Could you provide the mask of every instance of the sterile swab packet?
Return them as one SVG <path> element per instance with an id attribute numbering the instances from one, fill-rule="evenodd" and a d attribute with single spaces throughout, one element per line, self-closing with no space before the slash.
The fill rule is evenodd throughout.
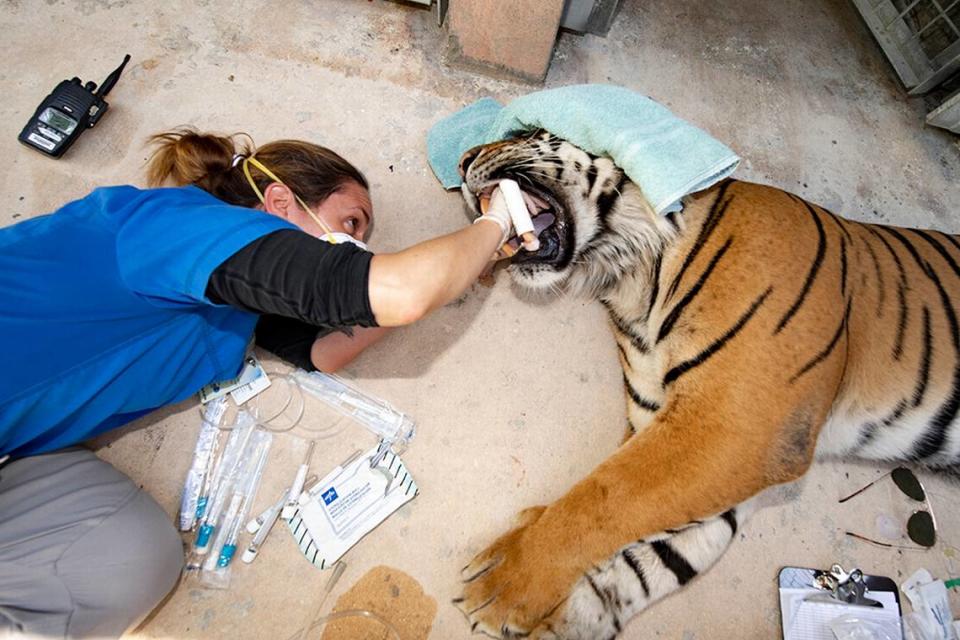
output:
<path id="1" fill-rule="evenodd" d="M 202 423 L 198 436 L 191 465 L 186 477 L 182 494 L 179 516 L 179 530 L 184 531 L 192 530 L 198 518 L 202 516 L 205 504 L 199 504 L 206 484 L 214 463 L 220 430 L 219 425 L 226 409 L 226 400 L 218 397 L 204 407 Z"/>
<path id="2" fill-rule="evenodd" d="M 198 530 L 195 546 L 196 553 L 203 555 L 209 550 L 211 539 L 226 506 L 231 491 L 243 465 L 244 459 L 243 455 L 256 425 L 255 419 L 242 410 L 238 415 L 223 455 L 214 474 L 214 480 L 211 487 L 212 498 Z"/>
<path id="3" fill-rule="evenodd" d="M 258 431 L 254 433 L 250 448 L 249 459 L 244 470 L 244 477 L 238 479 L 236 494 L 241 497 L 240 510 L 229 520 L 225 520 L 223 528 L 227 535 L 220 549 L 217 566 L 222 568 L 228 566 L 236 551 L 239 536 L 256 495 L 266 462 L 272 440 L 272 434 L 264 431 Z"/>

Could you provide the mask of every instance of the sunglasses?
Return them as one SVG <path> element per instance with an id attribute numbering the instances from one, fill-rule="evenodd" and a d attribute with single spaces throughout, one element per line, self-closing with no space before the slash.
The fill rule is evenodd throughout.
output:
<path id="1" fill-rule="evenodd" d="M 858 495 L 889 475 L 900 492 L 916 502 L 927 503 L 927 494 L 919 480 L 912 471 L 904 467 L 897 467 L 890 472 L 873 481 L 851 494 L 839 500 L 839 503 L 843 503 Z M 925 549 L 933 547 L 936 542 L 936 524 L 928 504 L 926 509 L 917 510 L 908 518 L 906 527 L 907 535 L 911 541 Z M 868 542 L 890 548 L 915 549 L 917 548 L 882 542 L 847 530 L 846 535 Z"/>

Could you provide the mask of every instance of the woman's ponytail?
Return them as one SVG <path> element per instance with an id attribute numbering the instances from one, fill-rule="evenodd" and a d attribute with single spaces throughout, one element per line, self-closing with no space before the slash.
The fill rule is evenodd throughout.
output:
<path id="1" fill-rule="evenodd" d="M 180 186 L 192 184 L 212 193 L 216 192 L 221 177 L 231 171 L 234 155 L 238 152 L 233 137 L 228 137 L 198 132 L 187 127 L 157 134 L 149 137 L 149 143 L 156 147 L 147 165 L 147 184 L 154 187 L 169 184 Z M 240 153 L 248 153 L 246 145 Z"/>
<path id="2" fill-rule="evenodd" d="M 246 133 L 227 136 L 199 132 L 187 126 L 150 136 L 149 143 L 156 147 L 147 164 L 147 184 L 152 187 L 167 185 L 194 185 L 230 204 L 255 208 L 261 203 L 244 172 L 242 159 L 255 153 L 257 159 L 299 196 L 311 205 L 318 205 L 348 182 L 354 182 L 366 189 L 370 188 L 367 180 L 355 167 L 330 149 L 304 141 L 284 140 L 269 143 L 255 150 Z M 273 180 L 254 165 L 246 168 L 262 193 Z M 238 146 L 237 138 L 246 137 Z"/>

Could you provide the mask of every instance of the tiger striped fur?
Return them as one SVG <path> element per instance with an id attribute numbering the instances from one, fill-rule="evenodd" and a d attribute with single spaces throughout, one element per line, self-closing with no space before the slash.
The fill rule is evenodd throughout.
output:
<path id="1" fill-rule="evenodd" d="M 947 234 L 850 222 L 780 189 L 730 179 L 685 199 L 683 214 L 655 216 L 640 191 L 608 158 L 594 156 L 548 133 L 536 132 L 471 150 L 462 159 L 465 198 L 476 213 L 477 195 L 507 176 L 549 204 L 558 221 L 541 234 L 540 251 L 515 255 L 508 269 L 514 281 L 535 290 L 560 289 L 598 299 L 608 310 L 622 368 L 630 432 L 618 450 L 554 504 L 525 510 L 518 524 L 465 566 L 463 596 L 455 600 L 475 630 L 497 638 L 613 638 L 631 615 L 682 585 L 720 558 L 761 490 L 802 476 L 817 454 L 910 462 L 955 471 L 960 463 L 960 329 L 953 301 L 960 292 L 960 241 Z"/>

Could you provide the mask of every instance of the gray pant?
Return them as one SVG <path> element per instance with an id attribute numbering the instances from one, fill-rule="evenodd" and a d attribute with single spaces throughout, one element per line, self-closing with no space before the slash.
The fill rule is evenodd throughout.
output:
<path id="1" fill-rule="evenodd" d="M 183 559 L 181 539 L 171 522 L 156 502 L 123 474 L 85 449 L 68 450 L 20 459 L 0 467 L 0 639 L 26 635 L 48 638 L 115 638 L 142 621 L 177 582 Z"/>

